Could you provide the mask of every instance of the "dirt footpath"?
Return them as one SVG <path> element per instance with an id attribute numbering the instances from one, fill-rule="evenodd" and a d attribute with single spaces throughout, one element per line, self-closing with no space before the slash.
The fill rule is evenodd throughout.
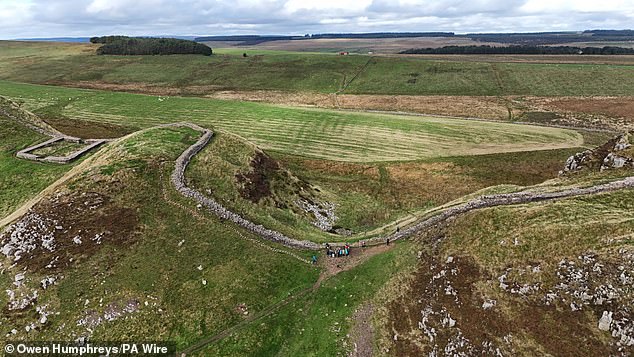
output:
<path id="1" fill-rule="evenodd" d="M 320 256 L 320 260 L 319 264 L 323 269 L 322 273 L 317 284 L 343 271 L 346 271 L 351 269 L 373 256 L 387 251 L 395 245 L 380 245 L 363 248 L 357 247 L 352 247 L 349 256 L 339 257 L 334 258 L 325 256 Z"/>

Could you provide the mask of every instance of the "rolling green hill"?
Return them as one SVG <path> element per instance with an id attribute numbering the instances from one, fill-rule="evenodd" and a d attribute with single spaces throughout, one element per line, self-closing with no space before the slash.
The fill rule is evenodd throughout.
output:
<path id="1" fill-rule="evenodd" d="M 550 203 L 536 203 L 479 210 L 462 216 L 419 237 L 417 267 L 415 271 L 399 274 L 392 285 L 386 285 L 381 303 L 386 308 L 381 312 L 379 349 L 392 351 L 393 355 L 426 355 L 435 351 L 455 348 L 457 341 L 463 341 L 458 350 L 474 354 L 535 355 L 585 355 L 632 354 L 632 291 L 629 278 L 634 270 L 632 207 L 634 193 L 631 189 L 613 193 L 576 198 Z M 611 316 L 608 324 L 603 322 L 606 314 Z M 572 183 L 579 178 L 564 180 Z"/>
<path id="2" fill-rule="evenodd" d="M 200 93 L 222 90 L 274 90 L 308 92 L 333 93 L 345 87 L 345 93 L 356 94 L 462 95 L 524 95 L 551 96 L 634 95 L 634 67 L 630 65 L 543 63 L 504 63 L 490 62 L 485 56 L 477 60 L 457 59 L 430 60 L 422 58 L 378 57 L 267 51 L 253 51 L 248 58 L 242 58 L 242 51 L 229 50 L 210 57 L 186 56 L 97 56 L 93 45 L 77 44 L 25 43 L 1 41 L 0 46 L 0 79 L 34 83 L 53 83 L 71 86 L 109 84 L 122 86 L 127 90 L 165 90 L 172 88 Z"/>
<path id="3" fill-rule="evenodd" d="M 6 308 L 0 316 L 3 336 L 8 333 L 15 339 L 42 340 L 74 340 L 82 336 L 102 340 L 116 340 L 121 338 L 170 340 L 183 348 L 210 334 L 214 334 L 244 319 L 247 313 L 255 313 L 293 293 L 312 286 L 317 279 L 318 271 L 304 262 L 274 251 L 266 244 L 254 245 L 247 234 L 211 216 L 192 220 L 190 210 L 181 208 L 180 203 L 195 206 L 170 188 L 168 179 L 175 158 L 199 137 L 194 130 L 168 128 L 145 131 L 107 146 L 88 160 L 84 170 L 77 172 L 52 193 L 46 196 L 0 239 L 5 245 L 9 240 L 18 250 L 8 248 L 3 256 L 4 273 L 0 285 L 15 292 L 10 295 L 2 294 L 1 302 Z M 14 275 L 24 276 L 16 287 L 13 283 Z M 33 249 L 24 247 L 32 238 L 36 243 Z M 33 291 L 40 294 L 35 302 L 29 298 Z M 45 245 L 50 230 L 56 233 Z M 10 267 L 7 263 L 12 258 L 18 263 Z M 33 322 L 34 329 L 24 329 Z M 43 278 L 50 282 L 41 286 Z"/>

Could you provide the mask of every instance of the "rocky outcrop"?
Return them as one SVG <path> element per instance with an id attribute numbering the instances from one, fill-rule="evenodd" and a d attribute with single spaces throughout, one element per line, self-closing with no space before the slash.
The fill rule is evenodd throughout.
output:
<path id="1" fill-rule="evenodd" d="M 603 311 L 602 317 L 600 319 L 598 324 L 598 328 L 603 331 L 609 331 L 612 322 L 612 318 L 613 312 Z"/>
<path id="2" fill-rule="evenodd" d="M 632 157 L 630 141 L 634 135 L 634 133 L 626 133 L 618 136 L 612 139 L 605 144 L 591 150 L 587 150 L 576 154 L 569 157 L 566 162 L 564 168 L 560 172 L 560 176 L 565 174 L 585 169 L 604 171 L 605 170 L 626 167 L 634 167 L 634 157 Z"/>
<path id="3" fill-rule="evenodd" d="M 601 166 L 600 170 L 603 171 L 609 169 L 621 168 L 626 167 L 634 167 L 634 159 L 629 157 L 625 157 L 614 153 L 609 153 L 604 159 Z"/>
<path id="4" fill-rule="evenodd" d="M 310 202 L 304 199 L 298 199 L 296 203 L 304 212 L 312 214 L 314 217 L 313 225 L 323 231 L 331 231 L 338 217 L 335 214 L 335 206 L 333 203 L 325 202 Z"/>

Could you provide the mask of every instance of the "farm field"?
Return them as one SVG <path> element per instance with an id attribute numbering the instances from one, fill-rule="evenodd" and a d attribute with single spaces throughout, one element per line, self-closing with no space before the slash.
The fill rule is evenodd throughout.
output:
<path id="1" fill-rule="evenodd" d="M 47 137 L 38 133 L 28 130 L 12 121 L 0 116 L 0 221 L 61 176 L 73 167 L 48 163 L 42 163 L 19 159 L 14 156 L 17 152 L 29 146 L 48 139 Z"/>
<path id="2" fill-rule="evenodd" d="M 348 51 L 352 53 L 366 54 L 367 52 L 382 53 L 397 53 L 400 51 L 412 48 L 416 48 L 439 47 L 453 45 L 459 46 L 472 45 L 483 45 L 492 43 L 475 41 L 467 38 L 435 37 L 417 37 L 409 38 L 398 38 L 365 39 L 351 38 L 327 39 L 305 39 L 300 41 L 290 40 L 285 40 L 271 41 L 255 45 L 244 46 L 235 41 L 225 41 L 221 42 L 213 41 L 202 42 L 213 48 L 226 48 L 235 49 L 239 51 L 257 51 L 264 50 L 287 51 L 310 52 L 325 52 L 334 53 L 342 51 Z"/>
<path id="3" fill-rule="evenodd" d="M 326 93 L 342 92 L 352 94 L 461 95 L 525 95 L 548 96 L 572 95 L 583 96 L 614 95 L 634 95 L 634 67 L 629 56 L 615 57 L 613 64 L 597 64 L 585 57 L 574 63 L 538 63 L 550 59 L 541 57 L 488 57 L 444 57 L 434 58 L 399 56 L 339 56 L 332 54 L 305 53 L 263 50 L 250 51 L 249 57 L 243 58 L 241 49 L 216 50 L 217 55 L 209 57 L 180 55 L 164 56 L 96 56 L 94 45 L 72 44 L 29 43 L 23 47 L 19 42 L 0 41 L 0 79 L 34 83 L 79 86 L 117 85 L 126 87 L 128 91 L 177 91 L 183 94 L 202 95 L 222 90 L 275 90 Z M 598 60 L 606 60 L 610 56 L 603 56 Z"/>
<path id="4" fill-rule="evenodd" d="M 24 103 L 25 108 L 35 112 L 56 107 L 59 116 L 65 116 L 71 119 L 129 127 L 141 128 L 178 121 L 188 121 L 207 126 L 215 126 L 240 135 L 266 149 L 291 154 L 299 154 L 310 157 L 344 161 L 365 162 L 421 159 L 426 158 L 577 147 L 583 145 L 582 136 L 574 131 L 565 129 L 429 117 L 417 117 L 376 114 L 353 113 L 316 109 L 301 109 L 254 103 L 179 97 L 161 97 L 21 84 L 3 81 L 0 85 L 0 90 L 4 95 Z"/>

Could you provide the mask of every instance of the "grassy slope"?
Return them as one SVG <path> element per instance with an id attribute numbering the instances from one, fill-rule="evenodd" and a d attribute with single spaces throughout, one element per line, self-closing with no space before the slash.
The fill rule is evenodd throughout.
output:
<path id="1" fill-rule="evenodd" d="M 627 235 L 634 231 L 634 191 L 626 190 L 621 192 L 569 199 L 559 202 L 482 210 L 460 217 L 450 228 L 447 250 L 460 254 L 472 254 L 480 264 L 491 271 L 499 271 L 508 266 L 520 266 L 526 262 L 544 261 L 548 264 L 554 264 L 565 257 L 579 255 L 587 251 L 600 251 L 606 248 L 604 244 L 607 239 Z M 517 238 L 521 243 L 521 247 L 514 247 L 510 244 L 501 244 L 500 242 Z"/>
<path id="2" fill-rule="evenodd" d="M 579 299 L 572 297 L 587 286 L 591 290 L 602 284 L 613 284 L 622 288 L 623 283 L 618 282 L 624 268 L 626 276 L 632 272 L 620 252 L 632 252 L 634 225 L 634 190 L 626 190 L 612 193 L 567 199 L 560 201 L 491 208 L 470 212 L 448 223 L 447 227 L 424 236 L 418 247 L 424 253 L 417 272 L 401 274 L 401 284 L 408 285 L 399 295 L 387 296 L 379 324 L 382 328 L 380 346 L 392 356 L 407 353 L 427 354 L 434 343 L 442 349 L 453 329 L 439 330 L 439 337 L 431 344 L 426 336 L 421 336 L 417 323 L 422 319 L 420 311 L 430 304 L 435 311 L 444 307 L 455 320 L 465 337 L 477 345 L 483 339 L 491 341 L 505 354 L 520 355 L 546 354 L 555 355 L 602 354 L 611 342 L 609 335 L 598 330 L 596 326 L 603 310 L 613 311 L 631 308 L 631 300 L 623 299 L 603 305 L 580 305 L 580 311 L 571 310 L 572 300 L 579 306 Z M 590 271 L 583 274 L 582 283 L 567 282 L 560 286 L 570 287 L 563 299 L 557 298 L 550 306 L 544 304 L 543 296 L 548 292 L 559 291 L 555 286 L 560 280 L 556 272 L 562 259 L 576 261 L 577 266 L 583 266 L 580 255 L 596 254 L 596 259 L 601 262 L 602 270 L 592 272 L 592 264 L 584 267 Z M 632 174 L 627 170 L 617 170 L 612 172 L 581 174 L 539 185 L 541 190 L 563 185 L 585 185 Z M 443 269 L 449 271 L 456 266 L 446 263 L 449 256 L 458 262 L 458 271 L 449 278 L 462 304 L 453 305 L 453 297 L 443 298 L 445 286 L 442 278 L 430 279 L 432 275 Z M 498 279 L 505 271 L 509 272 L 506 282 L 517 289 L 525 284 L 539 286 L 538 292 L 521 294 L 511 293 L 500 288 Z M 496 307 L 492 310 L 484 310 L 481 305 L 486 298 L 496 300 Z M 503 337 L 508 334 L 514 337 L 511 343 L 506 343 Z M 437 288 L 439 295 L 425 295 Z M 391 338 L 394 334 L 400 335 L 398 343 Z M 631 294 L 631 290 L 625 289 L 625 294 Z"/>
<path id="3" fill-rule="evenodd" d="M 416 322 L 420 317 L 420 311 L 416 310 L 416 295 L 422 293 L 415 287 L 409 287 L 407 277 L 421 261 L 415 257 L 428 248 L 408 241 L 392 251 L 378 256 L 350 271 L 342 273 L 328 281 L 314 294 L 289 304 L 275 313 L 237 331 L 227 338 L 211 344 L 197 355 L 232 356 L 241 355 L 264 356 L 281 354 L 286 355 L 327 356 L 340 354 L 351 349 L 349 336 L 353 313 L 361 304 L 374 303 L 377 332 L 374 337 L 382 336 L 376 351 L 381 355 L 397 355 L 403 350 L 390 345 L 396 333 L 399 340 L 416 340 L 418 345 L 425 345 L 419 330 L 411 332 L 391 329 L 383 318 L 393 303 L 415 308 L 398 318 Z M 541 263 L 542 269 L 547 270 L 563 257 L 573 258 L 584 252 L 603 249 L 604 239 L 630 233 L 634 230 L 630 217 L 632 192 L 625 192 L 566 200 L 561 202 L 525 205 L 516 207 L 504 207 L 478 211 L 457 219 L 447 231 L 447 237 L 440 249 L 438 261 L 445 261 L 447 256 L 474 257 L 480 268 L 491 272 L 494 283 L 478 283 L 474 299 L 483 293 L 497 299 L 498 306 L 514 320 L 524 307 L 514 299 L 489 292 L 497 282 L 494 278 L 510 266 L 522 267 Z M 549 335 L 531 335 L 534 331 L 521 324 L 515 324 L 513 354 L 524 354 L 554 352 L 537 346 Z M 561 330 L 550 332 L 558 337 L 566 351 L 583 351 L 589 344 L 578 342 L 579 335 L 566 335 L 578 318 L 584 329 L 586 320 L 582 315 L 574 315 L 573 320 L 559 321 Z M 612 174 L 574 178 L 565 183 L 571 184 L 626 174 L 621 172 Z M 546 311 L 536 329 L 546 326 L 554 327 L 551 315 Z M 509 244 L 500 245 L 500 239 L 509 241 L 517 237 L 521 243 L 520 248 Z M 610 252 L 632 244 L 631 238 L 611 247 Z M 394 303 L 395 297 L 409 293 L 407 300 Z M 593 218 L 578 226 L 580 216 Z M 472 322 L 459 320 L 459 328 L 463 327 Z M 458 275 L 470 273 L 459 269 Z M 530 311 L 536 314 L 544 312 L 536 309 Z M 493 333 L 487 330 L 485 336 L 490 337 Z M 460 318 L 460 314 L 452 312 L 452 316 Z M 522 329 L 526 329 L 526 335 L 521 335 Z M 598 336 L 584 336 L 593 339 Z"/>
<path id="4" fill-rule="evenodd" d="M 323 283 L 317 291 L 292 302 L 280 309 L 274 314 L 257 321 L 231 335 L 223 340 L 213 343 L 195 355 L 200 356 L 269 356 L 273 355 L 290 356 L 340 356 L 353 349 L 348 334 L 353 323 L 352 317 L 359 306 L 375 300 L 380 288 L 400 271 L 408 269 L 415 264 L 415 255 L 411 250 L 411 245 L 405 242 L 388 252 L 375 256 L 351 270 L 343 272 Z"/>
<path id="5" fill-rule="evenodd" d="M 271 192 L 255 202 L 242 195 L 243 187 L 257 187 L 257 184 L 237 182 L 236 175 L 249 173 L 254 170 L 251 163 L 256 154 L 257 147 L 231 134 L 224 132 L 216 132 L 210 144 L 200 153 L 196 156 L 189 167 L 186 175 L 191 185 L 200 191 L 208 194 L 224 206 L 235 212 L 239 212 L 253 221 L 266 227 L 280 231 L 289 236 L 316 241 L 331 241 L 337 239 L 336 236 L 326 234 L 311 224 L 313 219 L 312 214 L 307 214 L 294 203 L 300 198 L 300 192 L 305 196 L 301 197 L 315 199 L 322 201 L 329 201 L 334 198 L 319 194 L 315 191 L 305 182 L 301 182 L 283 167 L 276 171 L 266 172 L 264 184 Z"/>
<path id="6" fill-rule="evenodd" d="M 19 159 L 14 156 L 16 152 L 30 145 L 43 141 L 49 138 L 28 129 L 12 120 L 0 116 L 0 218 L 3 218 L 12 212 L 22 204 L 52 183 L 70 169 L 73 165 L 61 165 L 46 163 L 40 163 Z"/>
<path id="7" fill-rule="evenodd" d="M 304 180 L 318 186 L 323 192 L 327 192 L 337 204 L 338 224 L 359 233 L 368 231 L 398 219 L 415 216 L 428 209 L 439 206 L 486 187 L 507 184 L 522 186 L 528 186 L 540 183 L 556 176 L 566 158 L 582 149 L 577 148 L 528 152 L 440 158 L 400 163 L 372 163 L 364 164 L 331 162 L 284 155 L 277 155 L 278 160 Z"/>
<path id="8" fill-rule="evenodd" d="M 414 217 L 428 210 L 490 186 L 504 185 L 531 186 L 556 177 L 566 159 L 583 148 L 441 158 L 407 162 L 358 164 L 309 159 L 279 154 L 272 155 L 286 169 L 306 183 L 318 188 L 320 200 L 336 203 L 337 225 L 352 230 L 356 235 L 351 240 L 359 239 L 372 230 L 397 220 Z M 250 161 L 254 157 L 256 148 L 239 137 L 220 131 L 209 145 L 193 161 L 186 174 L 193 186 L 210 195 L 227 207 L 248 217 L 259 224 L 281 231 L 290 236 L 301 237 L 315 241 L 333 241 L 343 238 L 318 231 L 309 223 L 310 217 L 298 214 L 297 209 L 293 210 L 297 187 L 292 184 L 295 180 L 278 174 L 269 174 L 267 185 L 275 192 L 256 203 L 243 198 L 239 192 L 241 186 L 236 178 L 237 174 L 251 171 Z"/>
<path id="9" fill-rule="evenodd" d="M 356 239 L 376 228 L 405 217 L 439 206 L 486 187 L 506 184 L 522 186 L 534 185 L 557 176 L 563 161 L 582 148 L 442 158 L 402 163 L 381 163 L 359 164 L 306 159 L 298 156 L 274 155 L 284 170 L 288 169 L 303 181 L 318 188 L 320 193 L 314 198 L 336 204 L 337 226 L 346 228 L 357 234 Z M 290 236 L 319 241 L 332 241 L 344 238 L 323 233 L 310 224 L 313 216 L 299 214 L 300 210 L 294 206 L 298 186 L 292 183 L 297 179 L 277 174 L 268 174 L 267 186 L 274 191 L 256 204 L 240 195 L 240 185 L 235 175 L 252 171 L 250 163 L 255 154 L 255 146 L 225 132 L 218 132 L 211 143 L 194 159 L 187 172 L 187 177 L 191 184 L 202 192 L 206 192 L 227 207 L 248 217 L 259 224 L 281 231 Z"/>
<path id="10" fill-rule="evenodd" d="M 0 317 L 3 336 L 14 327 L 19 331 L 14 339 L 43 340 L 69 340 L 86 333 L 85 327 L 76 326 L 76 321 L 91 314 L 101 314 L 113 304 L 124 304 L 132 299 L 140 303 L 140 310 L 113 322 L 103 323 L 94 329 L 95 340 L 154 339 L 174 341 L 183 348 L 205 336 L 214 334 L 242 320 L 244 315 L 235 308 L 244 303 L 252 314 L 284 298 L 290 293 L 311 286 L 317 278 L 317 270 L 284 254 L 275 253 L 238 237 L 232 226 L 210 217 L 204 220 L 193 219 L 191 214 L 167 203 L 162 199 L 160 187 L 168 184 L 168 176 L 177 155 L 198 137 L 198 133 L 187 129 L 160 129 L 136 135 L 117 146 L 110 146 L 95 157 L 95 163 L 90 170 L 73 178 L 63 190 L 65 197 L 95 191 L 106 196 L 111 205 L 137 217 L 139 225 L 131 236 L 114 236 L 97 245 L 84 236 L 81 253 L 66 253 L 67 245 L 56 235 L 58 249 L 54 253 L 40 252 L 51 259 L 59 254 L 61 267 L 66 264 L 57 283 L 44 291 L 37 287 L 40 280 L 51 272 L 27 270 L 25 283 L 40 291 L 37 305 L 47 304 L 49 309 L 61 314 L 49 316 L 48 323 L 27 334 L 23 327 L 35 318 L 34 306 L 21 313 L 3 311 Z M 118 222 L 98 222 L 106 212 L 96 208 L 85 213 L 87 220 L 95 219 L 97 223 L 74 223 L 75 229 L 90 229 L 107 225 L 116 230 Z M 169 193 L 172 200 L 196 207 L 171 189 Z M 3 288 L 9 288 L 13 282 L 3 278 L 0 282 Z M 23 270 L 19 264 L 16 271 L 9 269 L 4 277 Z M 1 294 L 0 305 L 6 305 L 6 294 Z"/>
<path id="11" fill-rule="evenodd" d="M 61 114 L 71 118 L 118 125 L 131 128 L 146 127 L 162 123 L 178 121 L 189 121 L 204 125 L 212 125 L 239 134 L 256 143 L 265 149 L 323 159 L 366 162 L 371 161 L 406 160 L 446 156 L 481 154 L 500 152 L 525 151 L 548 148 L 562 148 L 579 146 L 582 141 L 581 136 L 574 131 L 561 129 L 452 119 L 341 112 L 328 110 L 290 108 L 264 104 L 182 97 L 159 98 L 151 96 L 22 84 L 10 82 L 0 82 L 0 91 L 8 97 L 24 101 L 26 107 L 36 112 L 41 109 L 46 111 L 49 116 L 51 106 L 57 105 Z"/>
<path id="12" fill-rule="evenodd" d="M 549 96 L 576 95 L 625 95 L 632 94 L 634 67 L 630 66 L 595 65 L 585 64 L 547 64 L 434 61 L 413 59 L 379 58 L 374 60 L 373 64 L 356 79 L 346 92 L 358 94 L 374 93 L 436 95 L 526 95 Z"/>
<path id="13" fill-rule="evenodd" d="M 0 45 L 0 78 L 33 83 L 60 83 L 71 84 L 81 82 L 124 84 L 146 84 L 173 87 L 207 86 L 207 90 L 245 90 L 266 89 L 333 93 L 358 73 L 369 58 L 365 56 L 335 56 L 331 54 L 310 54 L 269 51 L 250 51 L 251 56 L 242 59 L 241 51 L 229 50 L 223 54 L 210 57 L 198 56 L 141 56 L 127 57 L 94 55 L 95 46 L 82 44 L 21 43 L 2 41 Z M 384 94 L 447 95 L 627 95 L 634 94 L 634 67 L 625 65 L 493 63 L 466 61 L 444 61 L 397 57 L 373 57 L 371 63 L 346 91 L 350 93 Z"/>

